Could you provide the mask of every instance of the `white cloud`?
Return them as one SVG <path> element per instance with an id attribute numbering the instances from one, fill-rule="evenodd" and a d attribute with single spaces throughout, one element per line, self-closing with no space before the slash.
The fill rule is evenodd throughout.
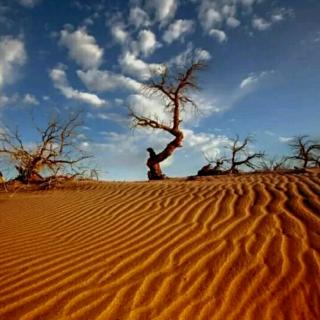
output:
<path id="1" fill-rule="evenodd" d="M 24 97 L 22 101 L 24 104 L 35 105 L 39 105 L 39 102 L 35 96 L 29 93 L 27 93 Z"/>
<path id="2" fill-rule="evenodd" d="M 135 91 L 139 91 L 141 88 L 141 84 L 138 82 L 128 77 L 126 77 L 121 74 L 116 74 L 109 71 L 94 70 L 90 70 L 86 71 L 78 70 L 77 74 L 81 80 L 86 86 L 90 90 L 101 92 L 114 90 L 119 89 L 125 89 Z"/>
<path id="3" fill-rule="evenodd" d="M 268 21 L 263 18 L 255 17 L 252 21 L 252 26 L 256 29 L 260 31 L 264 31 L 269 29 L 272 25 L 272 23 Z"/>
<path id="4" fill-rule="evenodd" d="M 252 27 L 260 31 L 264 31 L 269 29 L 275 24 L 277 24 L 283 22 L 288 18 L 291 18 L 295 16 L 295 14 L 293 10 L 288 8 L 280 7 L 282 8 L 277 8 L 273 10 L 272 14 L 270 15 L 268 19 L 263 18 L 255 16 L 252 21 Z"/>
<path id="5" fill-rule="evenodd" d="M 91 143 L 89 147 L 91 152 L 99 155 L 98 162 L 100 162 L 102 168 L 113 168 L 104 178 L 113 179 L 119 176 L 126 176 L 126 179 L 147 179 L 147 168 L 145 164 L 148 155 L 146 151 L 146 147 L 152 147 L 156 152 L 160 152 L 173 138 L 170 134 L 161 131 L 144 128 L 139 128 L 132 132 L 123 133 L 111 132 L 101 132 L 103 139 L 103 143 Z M 183 148 L 177 149 L 175 153 L 165 161 L 161 163 L 162 170 L 170 176 L 195 174 L 205 164 L 204 153 L 212 158 L 223 155 L 224 150 L 224 146 L 230 144 L 230 140 L 225 136 L 204 132 L 196 132 L 190 129 L 183 129 L 185 138 L 183 142 Z M 192 159 L 192 161 L 186 161 L 186 157 Z"/>
<path id="6" fill-rule="evenodd" d="M 122 44 L 126 42 L 129 38 L 129 36 L 128 32 L 127 32 L 122 24 L 117 24 L 111 27 L 111 32 L 114 38 L 118 43 Z"/>
<path id="7" fill-rule="evenodd" d="M 156 19 L 162 23 L 162 24 L 166 22 L 171 18 L 174 17 L 178 4 L 178 0 L 151 0 L 148 2 L 148 6 L 149 5 L 155 9 L 155 11 Z"/>
<path id="8" fill-rule="evenodd" d="M 33 95 L 29 93 L 28 93 L 23 96 L 17 93 L 14 94 L 10 96 L 7 96 L 3 94 L 0 95 L 0 107 L 2 107 L 10 105 L 18 105 L 22 104 L 27 105 L 39 105 L 39 102 L 37 98 Z"/>
<path id="9" fill-rule="evenodd" d="M 60 44 L 66 47 L 69 51 L 69 56 L 77 63 L 85 69 L 96 68 L 100 66 L 102 62 L 104 50 L 97 45 L 94 37 L 87 34 L 86 30 L 85 28 L 81 28 L 73 32 L 67 29 L 65 29 L 60 32 Z"/>
<path id="10" fill-rule="evenodd" d="M 234 17 L 228 17 L 226 21 L 226 24 L 230 27 L 234 28 L 238 27 L 241 23 L 239 20 Z"/>
<path id="11" fill-rule="evenodd" d="M 227 17 L 231 17 L 235 16 L 237 10 L 236 9 L 235 3 L 234 5 L 228 4 L 224 4 L 222 7 L 221 11 L 224 16 Z"/>
<path id="12" fill-rule="evenodd" d="M 249 76 L 242 80 L 239 87 L 242 89 L 246 89 L 254 87 L 260 81 L 268 76 L 272 75 L 276 71 L 272 70 L 268 70 L 270 71 L 263 71 L 259 73 L 253 73 L 249 75 Z"/>
<path id="13" fill-rule="evenodd" d="M 193 61 L 200 61 L 205 62 L 210 60 L 211 59 L 211 55 L 208 51 L 201 48 L 196 48 L 194 49 L 192 44 L 190 41 L 187 46 L 186 50 L 176 56 L 170 60 L 169 60 L 168 64 L 170 67 L 170 65 L 185 66 L 189 64 Z"/>
<path id="14" fill-rule="evenodd" d="M 129 19 L 129 23 L 133 24 L 136 28 L 145 27 L 147 27 L 151 25 L 150 20 L 148 15 L 145 11 L 138 7 L 135 7 L 130 9 Z"/>
<path id="15" fill-rule="evenodd" d="M 241 81 L 240 85 L 240 89 L 241 87 L 242 89 L 253 85 L 253 84 L 257 83 L 259 79 L 258 77 L 254 75 L 251 75 Z"/>
<path id="16" fill-rule="evenodd" d="M 209 29 L 214 29 L 222 23 L 223 19 L 222 13 L 220 11 L 218 7 L 216 2 L 213 2 L 207 0 L 201 1 L 199 9 L 199 19 L 201 24 L 206 31 L 211 30 Z"/>
<path id="17" fill-rule="evenodd" d="M 295 138 L 291 137 L 285 137 L 281 136 L 280 135 L 279 140 L 281 143 L 286 143 L 290 142 Z"/>
<path id="18" fill-rule="evenodd" d="M 23 6 L 31 8 L 40 3 L 41 0 L 19 0 L 19 3 Z"/>
<path id="19" fill-rule="evenodd" d="M 152 118 L 170 125 L 171 118 L 169 113 L 165 111 L 164 107 L 166 102 L 159 97 L 154 96 L 152 97 L 148 97 L 144 95 L 140 94 L 131 94 L 127 99 L 127 103 L 130 109 L 136 114 L 140 116 L 142 115 L 148 118 Z"/>
<path id="20" fill-rule="evenodd" d="M 282 7 L 283 8 L 278 8 L 274 10 L 271 16 L 271 20 L 275 23 L 278 23 L 283 21 L 287 18 L 291 18 L 295 16 L 293 9 L 290 9 Z"/>
<path id="21" fill-rule="evenodd" d="M 180 20 L 175 20 L 172 24 L 171 23 L 163 36 L 163 40 L 169 44 L 178 39 L 183 40 L 185 35 L 192 32 L 193 28 L 193 22 L 192 20 L 188 20 L 178 19 Z"/>
<path id="22" fill-rule="evenodd" d="M 240 0 L 243 5 L 245 6 L 249 6 L 249 7 L 253 5 L 256 1 L 257 0 Z"/>
<path id="23" fill-rule="evenodd" d="M 148 56 L 154 52 L 156 48 L 160 47 L 161 45 L 156 41 L 156 37 L 154 33 L 152 31 L 148 30 L 141 30 L 138 37 L 138 42 L 139 50 L 145 55 L 143 56 Z"/>
<path id="24" fill-rule="evenodd" d="M 10 99 L 9 97 L 4 95 L 0 95 L 0 108 L 6 106 L 8 104 L 9 104 Z"/>
<path id="25" fill-rule="evenodd" d="M 23 41 L 17 38 L 13 38 L 9 36 L 0 37 L 0 90 L 6 84 L 10 84 L 16 79 L 18 68 L 22 66 L 26 61 L 27 56 L 25 50 Z"/>
<path id="26" fill-rule="evenodd" d="M 72 88 L 68 83 L 66 75 L 65 68 L 61 66 L 58 66 L 50 71 L 50 77 L 52 80 L 54 85 L 66 98 L 75 100 L 84 103 L 88 104 L 95 107 L 100 107 L 105 106 L 107 102 L 104 100 L 99 98 L 97 95 L 85 92 L 80 91 Z"/>
<path id="27" fill-rule="evenodd" d="M 132 53 L 128 52 L 124 52 L 124 53 L 119 59 L 119 63 L 121 66 L 123 71 L 126 73 L 138 78 L 140 80 L 146 80 L 150 79 L 153 73 L 159 71 L 163 69 L 163 66 L 160 64 L 148 64 L 143 61 L 144 60 L 139 59 Z"/>
<path id="28" fill-rule="evenodd" d="M 196 133 L 190 129 L 184 129 L 185 139 L 185 145 L 187 149 L 193 149 L 197 151 L 202 154 L 204 154 L 210 158 L 213 159 L 217 157 L 222 156 L 225 146 L 229 145 L 231 140 L 227 137 L 223 135 L 216 135 L 211 133 L 201 132 Z"/>
<path id="29" fill-rule="evenodd" d="M 209 35 L 215 38 L 218 42 L 222 43 L 227 41 L 228 39 L 228 38 L 225 32 L 221 30 L 216 29 L 212 29 L 209 31 Z"/>
<path id="30" fill-rule="evenodd" d="M 127 104 L 132 111 L 137 115 L 142 116 L 159 121 L 166 124 L 170 126 L 172 123 L 172 115 L 165 107 L 169 102 L 167 98 L 163 96 L 155 95 L 148 96 L 141 94 L 131 94 L 127 99 Z M 188 105 L 181 111 L 181 117 L 184 125 L 189 124 L 196 126 L 198 122 L 201 118 L 209 116 L 214 113 L 220 112 L 221 111 L 219 107 L 217 107 L 213 98 L 209 98 L 203 94 L 194 94 L 189 96 L 197 105 L 198 109 L 196 109 L 192 106 Z"/>
<path id="31" fill-rule="evenodd" d="M 210 53 L 206 50 L 200 48 L 196 48 L 194 51 L 195 59 L 195 61 L 200 61 L 205 62 L 210 60 L 211 58 L 211 57 Z"/>

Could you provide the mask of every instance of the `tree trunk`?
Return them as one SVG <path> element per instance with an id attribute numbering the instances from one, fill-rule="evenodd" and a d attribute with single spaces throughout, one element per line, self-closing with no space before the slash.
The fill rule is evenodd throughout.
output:
<path id="1" fill-rule="evenodd" d="M 149 180 L 161 180 L 165 178 L 165 176 L 162 172 L 160 165 L 160 163 L 166 159 L 173 153 L 175 149 L 182 146 L 181 144 L 184 137 L 182 132 L 178 130 L 176 130 L 171 132 L 175 137 L 175 139 L 169 143 L 163 151 L 157 154 L 155 152 L 152 147 L 147 149 L 149 153 L 149 157 L 146 164 L 147 164 L 148 168 L 149 168 L 148 175 Z"/>

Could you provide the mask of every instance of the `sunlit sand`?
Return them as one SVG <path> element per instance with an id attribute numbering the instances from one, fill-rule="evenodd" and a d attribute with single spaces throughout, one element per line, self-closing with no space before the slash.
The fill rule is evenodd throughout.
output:
<path id="1" fill-rule="evenodd" d="M 59 190 L 34 192 L 0 193 L 0 319 L 263 319 L 320 319 L 320 174 L 315 172 L 306 174 L 253 174 L 234 177 L 223 176 L 194 181 L 79 183 Z"/>

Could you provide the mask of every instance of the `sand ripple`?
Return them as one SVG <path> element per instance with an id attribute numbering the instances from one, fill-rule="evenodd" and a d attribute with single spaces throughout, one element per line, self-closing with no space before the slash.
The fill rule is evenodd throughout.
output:
<path id="1" fill-rule="evenodd" d="M 222 319 L 320 319 L 320 174 L 292 175 L 256 174 L 237 177 L 221 177 L 200 181 L 181 181 L 122 183 L 93 183 L 63 190 L 15 195 L 0 194 L 0 319 Z"/>

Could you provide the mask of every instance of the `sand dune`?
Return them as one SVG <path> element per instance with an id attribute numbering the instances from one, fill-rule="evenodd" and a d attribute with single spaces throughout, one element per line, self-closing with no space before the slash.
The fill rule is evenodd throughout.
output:
<path id="1" fill-rule="evenodd" d="M 180 181 L 121 183 L 88 183 L 61 190 L 28 193 L 0 194 L 0 319 L 239 319 L 320 319 L 320 174 L 304 175 L 257 174 L 234 177 L 219 177 L 197 181 Z"/>

